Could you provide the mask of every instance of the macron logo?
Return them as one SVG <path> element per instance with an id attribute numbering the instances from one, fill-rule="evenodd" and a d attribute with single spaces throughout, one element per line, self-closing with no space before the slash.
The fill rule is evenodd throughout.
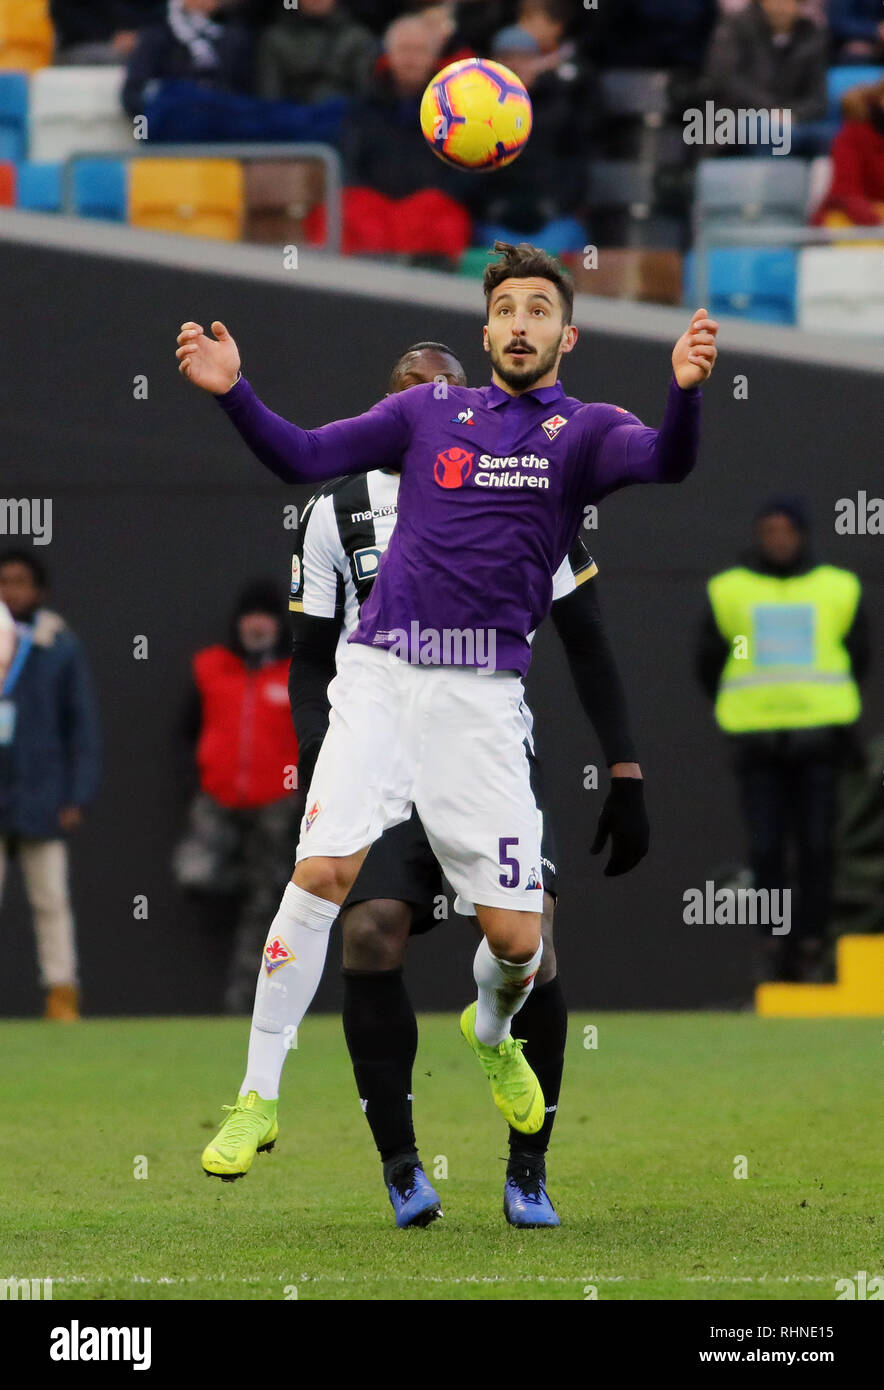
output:
<path id="1" fill-rule="evenodd" d="M 69 1327 L 55 1327 L 51 1333 L 50 1358 L 55 1361 L 131 1361 L 135 1371 L 149 1369 L 151 1365 L 151 1328 L 81 1327 L 79 1321 L 72 1320 Z"/>

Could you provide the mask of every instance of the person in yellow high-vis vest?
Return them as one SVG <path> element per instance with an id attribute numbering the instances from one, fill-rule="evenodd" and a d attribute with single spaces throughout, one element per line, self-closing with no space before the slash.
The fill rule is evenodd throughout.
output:
<path id="1" fill-rule="evenodd" d="M 800 499 L 778 496 L 762 507 L 755 519 L 754 546 L 741 563 L 710 578 L 707 588 L 709 606 L 697 650 L 697 675 L 714 702 L 716 720 L 731 744 L 747 829 L 755 889 L 782 890 L 788 887 L 788 859 L 793 844 L 797 863 L 789 934 L 760 937 L 760 978 L 809 980 L 821 978 L 831 899 L 836 802 L 840 769 L 858 753 L 854 730 L 861 711 L 859 684 L 868 669 L 870 643 L 859 578 L 849 570 L 817 562 L 809 551 L 807 514 Z"/>

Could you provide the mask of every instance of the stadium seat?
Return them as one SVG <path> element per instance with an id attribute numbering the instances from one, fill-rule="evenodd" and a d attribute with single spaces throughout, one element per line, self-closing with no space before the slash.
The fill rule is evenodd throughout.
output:
<path id="1" fill-rule="evenodd" d="M 48 11 L 48 0 L 0 0 L 0 70 L 34 71 L 44 67 L 51 62 L 54 40 L 54 33 Z"/>
<path id="2" fill-rule="evenodd" d="M 62 198 L 61 165 L 57 163 L 42 163 L 24 162 L 18 166 L 17 199 L 17 206 L 24 210 L 47 213 L 59 213 L 62 208 Z"/>
<path id="3" fill-rule="evenodd" d="M 638 119 L 650 127 L 663 125 L 669 110 L 670 98 L 670 76 L 668 72 L 642 69 L 611 69 L 601 74 L 601 95 L 604 114 L 613 119 L 631 118 Z"/>
<path id="4" fill-rule="evenodd" d="M 696 173 L 694 208 L 695 221 L 702 226 L 736 222 L 778 222 L 796 226 L 805 225 L 808 198 L 809 170 L 808 162 L 794 157 L 717 157 L 701 160 Z"/>
<path id="5" fill-rule="evenodd" d="M 121 67 L 54 67 L 35 74 L 31 81 L 30 158 L 37 161 L 62 161 L 73 153 L 93 151 L 130 151 L 134 145 L 132 125 L 120 106 L 120 93 L 124 71 Z"/>
<path id="6" fill-rule="evenodd" d="M 878 66 L 840 66 L 829 69 L 827 76 L 828 119 L 841 122 L 841 102 L 846 92 L 856 87 L 874 84 L 884 77 L 884 67 Z"/>
<path id="7" fill-rule="evenodd" d="M 651 164 L 612 160 L 591 162 L 588 171 L 587 212 L 592 243 L 596 245 L 681 250 L 685 237 L 685 223 L 668 207 L 661 207 L 658 196 L 660 172 Z"/>
<path id="8" fill-rule="evenodd" d="M 127 218 L 127 166 L 125 161 L 118 159 L 86 159 L 75 161 L 73 168 L 73 191 L 75 208 L 78 215 L 89 218 L 125 222 Z"/>
<path id="9" fill-rule="evenodd" d="M 243 239 L 249 242 L 280 245 L 300 242 L 304 236 L 304 220 L 313 207 L 324 202 L 324 168 L 318 160 L 247 160 L 244 166 L 244 185 L 245 209 Z"/>
<path id="10" fill-rule="evenodd" d="M 0 77 L 0 158 L 19 162 L 25 158 L 27 146 L 28 100 L 28 80 L 25 74 L 14 72 L 1 72 Z"/>
<path id="11" fill-rule="evenodd" d="M 807 247 L 800 252 L 798 283 L 798 324 L 803 329 L 825 333 L 859 334 L 879 337 L 884 316 L 884 277 L 881 273 L 881 246 L 875 248 Z"/>
<path id="12" fill-rule="evenodd" d="M 16 166 L 9 161 L 0 162 L 0 206 L 10 207 L 15 205 L 16 183 Z"/>
<path id="13" fill-rule="evenodd" d="M 711 313 L 736 316 L 773 323 L 794 324 L 796 315 L 797 256 L 795 250 L 778 248 L 726 247 L 712 249 L 707 256 L 707 292 Z M 686 306 L 693 307 L 698 295 L 696 253 L 691 252 L 684 259 L 685 284 L 684 301 Z"/>
<path id="14" fill-rule="evenodd" d="M 473 246 L 466 249 L 458 262 L 456 270 L 459 275 L 471 278 L 482 279 L 486 268 L 493 256 L 487 247 L 481 246 Z"/>
<path id="15" fill-rule="evenodd" d="M 567 255 L 561 257 L 571 271 L 576 290 L 581 293 L 605 297 L 624 298 L 636 301 L 678 305 L 682 304 L 682 256 L 675 250 L 600 248 L 598 252 L 598 263 L 595 269 L 587 269 L 582 257 Z"/>
<path id="16" fill-rule="evenodd" d="M 140 228 L 234 241 L 240 237 L 244 206 L 244 179 L 242 166 L 238 161 L 210 159 L 141 158 L 132 161 L 129 176 L 129 221 Z"/>

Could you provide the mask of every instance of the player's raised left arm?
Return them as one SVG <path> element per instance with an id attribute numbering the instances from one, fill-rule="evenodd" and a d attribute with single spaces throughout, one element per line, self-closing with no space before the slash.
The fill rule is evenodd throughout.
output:
<path id="1" fill-rule="evenodd" d="M 658 431 L 647 427 L 625 411 L 610 407 L 611 414 L 597 447 L 587 483 L 596 498 L 633 483 L 653 482 L 662 483 L 682 481 L 694 468 L 699 453 L 701 396 L 699 386 L 711 375 L 717 356 L 716 342 L 719 326 L 703 308 L 695 312 L 687 330 L 677 342 L 672 353 L 673 372 L 662 423 Z"/>
<path id="2" fill-rule="evenodd" d="M 239 350 L 222 322 L 212 323 L 213 338 L 209 338 L 200 325 L 190 322 L 183 324 L 178 339 L 179 370 L 194 384 L 213 395 L 249 448 L 264 465 L 286 482 L 321 482 L 337 476 L 362 473 L 375 466 L 379 457 L 396 464 L 405 451 L 411 433 L 400 395 L 388 396 L 362 415 L 337 421 L 313 430 L 305 430 L 268 409 L 240 374 Z"/>

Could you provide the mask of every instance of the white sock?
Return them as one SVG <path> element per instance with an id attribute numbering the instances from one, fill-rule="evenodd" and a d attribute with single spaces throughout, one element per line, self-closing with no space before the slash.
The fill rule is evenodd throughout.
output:
<path id="1" fill-rule="evenodd" d="M 264 1099 L 277 1099 L 279 1084 L 288 1050 L 297 1045 L 297 1029 L 314 996 L 323 972 L 330 932 L 340 910 L 339 906 L 288 883 L 278 911 L 271 925 L 265 945 L 257 985 L 250 1035 L 246 1075 L 240 1088 L 240 1095 L 254 1090 Z"/>
<path id="2" fill-rule="evenodd" d="M 533 979 L 539 967 L 543 949 L 542 940 L 533 958 L 523 963 L 516 963 L 494 957 L 484 936 L 475 954 L 473 971 L 478 990 L 478 1001 L 475 1030 L 478 1041 L 490 1046 L 497 1046 L 508 1036 L 513 1017 L 523 1005 L 533 987 Z"/>

